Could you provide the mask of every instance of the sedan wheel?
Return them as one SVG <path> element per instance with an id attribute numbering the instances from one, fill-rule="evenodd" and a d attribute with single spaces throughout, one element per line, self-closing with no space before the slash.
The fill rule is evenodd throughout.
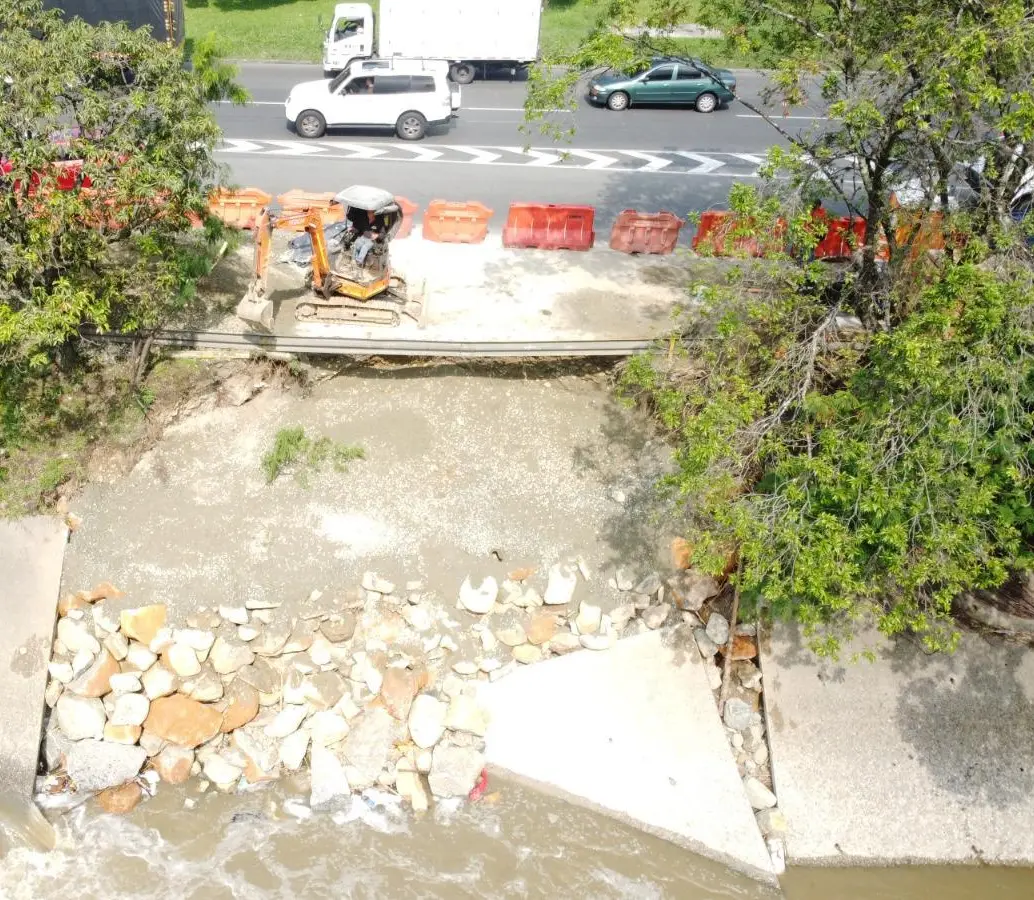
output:
<path id="1" fill-rule="evenodd" d="M 607 106 L 610 110 L 617 111 L 625 110 L 629 105 L 629 96 L 620 90 L 611 94 L 607 100 Z"/>
<path id="2" fill-rule="evenodd" d="M 296 130 L 303 137 L 313 139 L 323 136 L 326 130 L 326 122 L 323 116 L 318 112 L 314 110 L 306 110 L 297 117 L 296 124 Z"/>
<path id="3" fill-rule="evenodd" d="M 698 112 L 705 113 L 711 113 L 718 105 L 718 101 L 716 95 L 709 93 L 703 93 L 696 99 L 695 107 Z"/>

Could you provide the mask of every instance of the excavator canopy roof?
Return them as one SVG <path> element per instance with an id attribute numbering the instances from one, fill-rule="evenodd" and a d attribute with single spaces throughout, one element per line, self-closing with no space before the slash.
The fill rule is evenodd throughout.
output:
<path id="1" fill-rule="evenodd" d="M 398 212 L 399 208 L 393 195 L 389 192 L 380 188 L 361 185 L 352 185 L 337 193 L 334 198 L 336 202 L 346 207 L 361 209 L 376 214 Z"/>

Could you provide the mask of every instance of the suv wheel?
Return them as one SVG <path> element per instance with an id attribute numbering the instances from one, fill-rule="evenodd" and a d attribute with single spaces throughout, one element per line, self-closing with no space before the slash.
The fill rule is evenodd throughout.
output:
<path id="1" fill-rule="evenodd" d="M 306 110 L 299 114 L 296 120 L 296 130 L 299 135 L 306 138 L 313 139 L 322 137 L 326 131 L 326 122 L 323 116 L 318 111 L 312 110 Z"/>
<path id="2" fill-rule="evenodd" d="M 609 95 L 606 104 L 609 109 L 613 111 L 621 111 L 627 109 L 629 105 L 629 98 L 628 94 L 622 91 L 617 91 Z"/>
<path id="3" fill-rule="evenodd" d="M 449 75 L 454 82 L 461 85 L 467 85 L 471 83 L 475 80 L 475 70 L 472 65 L 464 63 L 459 63 L 450 67 Z"/>
<path id="4" fill-rule="evenodd" d="M 718 99 L 713 93 L 704 93 L 699 95 L 695 103 L 695 107 L 698 112 L 705 113 L 711 113 L 718 105 Z"/>
<path id="5" fill-rule="evenodd" d="M 402 114 L 398 120 L 396 126 L 396 132 L 399 138 L 403 140 L 414 141 L 422 139 L 425 136 L 427 128 L 427 121 L 423 115 L 418 112 L 411 111 Z"/>

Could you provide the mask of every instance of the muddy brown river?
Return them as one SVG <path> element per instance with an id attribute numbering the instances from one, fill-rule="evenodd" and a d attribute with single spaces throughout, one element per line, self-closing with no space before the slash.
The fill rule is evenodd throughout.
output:
<path id="1" fill-rule="evenodd" d="M 782 879 L 783 893 L 756 883 L 721 866 L 605 817 L 495 778 L 488 801 L 452 809 L 441 805 L 420 821 L 396 811 L 359 805 L 350 814 L 296 819 L 284 815 L 280 790 L 266 790 L 243 797 L 203 794 L 194 808 L 185 808 L 186 791 L 166 787 L 126 818 L 96 814 L 82 806 L 63 821 L 58 848 L 49 855 L 16 848 L 0 863 L 0 895 L 4 900 L 153 898 L 157 900 L 229 900 L 335 898 L 370 900 L 385 898 L 612 898 L 657 898 L 770 900 L 782 896 L 795 900 L 887 900 L 903 898 L 1026 900 L 1034 895 L 1034 871 L 986 868 L 792 869 Z"/>

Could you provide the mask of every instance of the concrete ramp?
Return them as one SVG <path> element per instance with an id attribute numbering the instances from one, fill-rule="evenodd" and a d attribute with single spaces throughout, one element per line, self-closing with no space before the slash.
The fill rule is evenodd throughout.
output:
<path id="1" fill-rule="evenodd" d="M 524 668 L 497 682 L 482 685 L 478 694 L 492 715 L 486 739 L 488 765 L 539 787 L 553 790 L 570 801 L 595 808 L 761 880 L 775 882 L 771 862 L 737 772 L 693 636 L 680 630 L 655 632 L 619 641 L 613 649 L 597 652 L 585 650 Z"/>
<path id="2" fill-rule="evenodd" d="M 868 632 L 843 651 L 841 663 L 815 658 L 795 625 L 778 624 L 762 647 L 772 769 L 779 806 L 788 821 L 787 858 L 790 865 L 892 865 L 904 863 L 1034 865 L 1034 650 L 967 633 L 955 654 L 926 655 L 916 643 Z M 876 661 L 849 661 L 852 653 L 871 648 Z"/>
<path id="3" fill-rule="evenodd" d="M 59 594 L 63 560 L 67 539 L 67 528 L 60 519 L 46 517 L 34 517 L 0 522 L 0 690 L 4 702 L 0 708 L 0 796 L 15 801 L 32 797 L 41 736 L 44 700 Z"/>

